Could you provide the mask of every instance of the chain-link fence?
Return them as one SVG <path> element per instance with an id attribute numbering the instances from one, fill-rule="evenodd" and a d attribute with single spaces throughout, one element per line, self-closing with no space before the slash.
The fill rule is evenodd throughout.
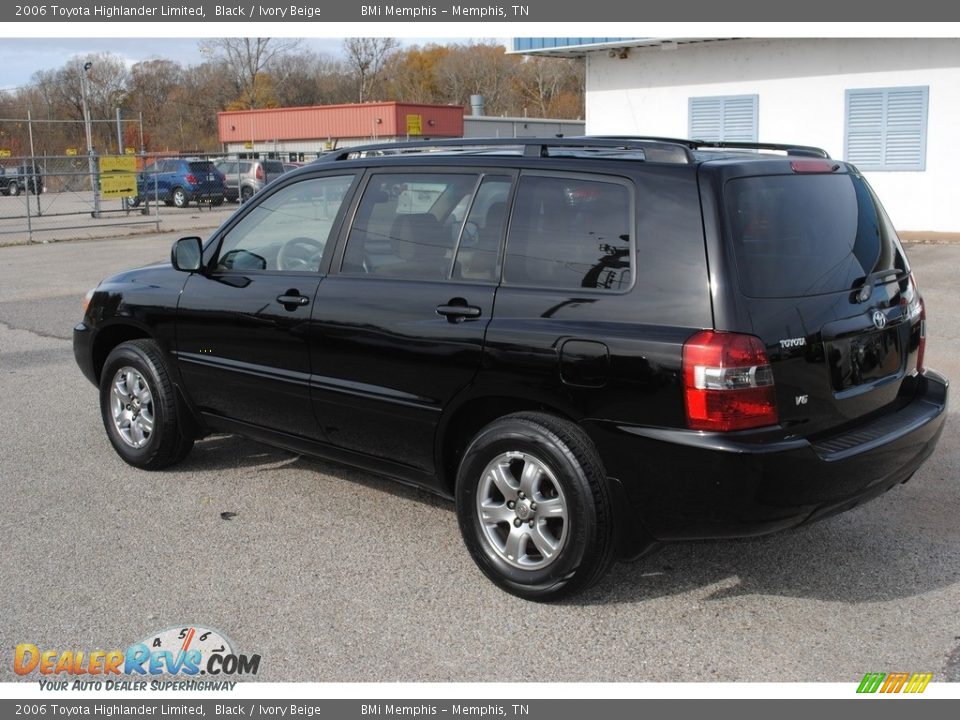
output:
<path id="1" fill-rule="evenodd" d="M 85 156 L 55 156 L 51 157 L 11 157 L 0 161 L 0 241 L 13 242 L 30 242 L 41 238 L 76 230 L 95 231 L 99 226 L 159 224 L 160 216 L 151 217 L 131 208 L 125 196 L 101 191 L 100 158 L 93 158 L 93 163 Z M 138 159 L 131 158 L 134 170 Z"/>
<path id="2" fill-rule="evenodd" d="M 112 227 L 151 225 L 159 232 L 162 223 L 184 216 L 185 212 L 212 211 L 229 212 L 232 203 L 245 202 L 276 178 L 302 164 L 285 159 L 239 154 L 178 155 L 174 154 L 132 155 L 13 157 L 0 159 L 0 244 L 6 244 L 72 237 L 92 237 L 116 234 Z"/>

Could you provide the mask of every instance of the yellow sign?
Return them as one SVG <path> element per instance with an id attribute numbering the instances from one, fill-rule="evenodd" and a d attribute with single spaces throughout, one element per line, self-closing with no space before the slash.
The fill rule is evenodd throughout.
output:
<path id="1" fill-rule="evenodd" d="M 77 156 L 78 154 L 78 148 L 74 147 L 70 147 L 66 148 L 65 152 L 67 156 Z"/>
<path id="2" fill-rule="evenodd" d="M 99 168 L 101 173 L 114 172 L 121 172 L 132 173 L 136 172 L 136 158 L 128 156 L 101 156 L 99 159 Z"/>
<path id="3" fill-rule="evenodd" d="M 118 172 L 100 175 L 100 183 L 101 197 L 107 198 L 114 197 L 125 197 L 132 196 L 137 194 L 136 183 L 136 175 L 129 173 Z"/>
<path id="4" fill-rule="evenodd" d="M 247 149 L 253 149 L 254 145 L 253 141 L 248 141 L 244 143 L 244 148 Z"/>
<path id="5" fill-rule="evenodd" d="M 422 116 L 418 114 L 407 114 L 406 117 L 407 135 L 422 135 Z"/>
<path id="6" fill-rule="evenodd" d="M 130 147 L 126 147 L 124 151 L 126 155 L 136 155 L 137 153 L 136 148 Z"/>
<path id="7" fill-rule="evenodd" d="M 0 158 L 8 158 L 12 156 L 11 150 L 7 149 L 0 149 Z"/>
<path id="8" fill-rule="evenodd" d="M 101 197 L 107 198 L 114 197 L 124 197 L 137 194 L 136 187 L 136 157 L 127 155 L 128 156 L 103 156 L 99 157 L 100 183 Z"/>

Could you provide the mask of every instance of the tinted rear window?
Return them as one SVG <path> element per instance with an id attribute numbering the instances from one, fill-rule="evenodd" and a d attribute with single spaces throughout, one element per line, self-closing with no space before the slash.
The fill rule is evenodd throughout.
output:
<path id="1" fill-rule="evenodd" d="M 742 293 L 752 297 L 794 297 L 845 291 L 860 286 L 868 274 L 884 270 L 906 270 L 907 266 L 895 232 L 866 183 L 853 175 L 791 175 L 738 178 L 726 184 L 725 199 L 730 237 L 735 250 Z"/>
<path id="2" fill-rule="evenodd" d="M 193 161 L 188 164 L 191 172 L 206 173 L 210 172 L 215 169 L 213 163 L 210 161 Z"/>
<path id="3" fill-rule="evenodd" d="M 284 173 L 284 167 L 282 162 L 278 161 L 267 161 L 263 163 L 265 171 L 271 175 L 279 175 Z"/>
<path id="4" fill-rule="evenodd" d="M 508 284 L 569 289 L 585 288 L 621 291 L 629 288 L 632 282 L 631 261 L 631 196 L 626 185 L 615 181 L 593 180 L 582 177 L 563 177 L 528 175 L 521 178 L 510 225 L 503 280 Z"/>

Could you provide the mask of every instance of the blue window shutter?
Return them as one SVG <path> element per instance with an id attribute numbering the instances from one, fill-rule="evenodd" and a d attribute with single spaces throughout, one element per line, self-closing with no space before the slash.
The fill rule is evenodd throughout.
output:
<path id="1" fill-rule="evenodd" d="M 708 140 L 719 140 L 722 135 L 722 122 L 723 118 L 722 103 L 722 98 L 690 98 L 689 105 L 689 137 L 693 139 Z"/>
<path id="2" fill-rule="evenodd" d="M 689 129 L 688 136 L 694 139 L 709 141 L 756 142 L 758 138 L 758 95 L 743 95 L 739 96 L 695 97 L 689 98 L 688 111 Z"/>
<path id="3" fill-rule="evenodd" d="M 924 87 L 884 88 L 848 90 L 846 94 L 845 159 L 855 164 L 862 170 L 925 170 L 928 88 Z"/>

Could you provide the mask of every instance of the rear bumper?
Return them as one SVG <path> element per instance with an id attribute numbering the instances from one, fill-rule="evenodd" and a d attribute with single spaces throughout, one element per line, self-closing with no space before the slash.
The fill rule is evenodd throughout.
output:
<path id="1" fill-rule="evenodd" d="M 221 187 L 201 187 L 189 191 L 190 200 L 197 201 L 223 199 L 226 195 L 226 189 Z"/>
<path id="2" fill-rule="evenodd" d="M 843 511 L 876 496 L 909 479 L 934 450 L 945 423 L 949 381 L 932 370 L 918 377 L 918 393 L 909 404 L 897 411 L 840 436 L 813 442 L 771 430 L 736 433 L 711 433 L 620 425 L 600 420 L 582 423 L 597 443 L 610 475 L 621 481 L 636 519 L 653 538 L 664 540 L 746 537 L 777 531 Z"/>

